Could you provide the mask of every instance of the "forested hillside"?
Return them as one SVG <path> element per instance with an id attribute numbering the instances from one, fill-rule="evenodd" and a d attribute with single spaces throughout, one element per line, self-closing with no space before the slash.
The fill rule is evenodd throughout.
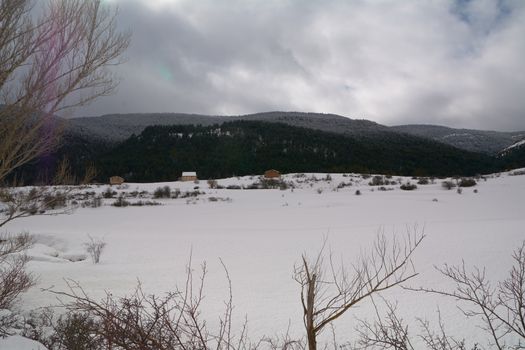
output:
<path id="1" fill-rule="evenodd" d="M 236 175 L 259 174 L 272 167 L 283 172 L 358 172 L 385 173 L 404 175 L 471 175 L 495 170 L 495 165 L 492 158 L 484 155 L 463 151 L 440 143 L 406 135 L 397 135 L 387 139 L 381 139 L 350 137 L 276 123 L 238 121 L 205 127 L 184 125 L 147 127 L 139 136 L 133 136 L 99 158 L 96 163 L 102 179 L 112 175 L 122 175 L 129 181 L 164 181 L 177 179 L 182 171 L 194 170 L 203 178 L 218 178 Z"/>

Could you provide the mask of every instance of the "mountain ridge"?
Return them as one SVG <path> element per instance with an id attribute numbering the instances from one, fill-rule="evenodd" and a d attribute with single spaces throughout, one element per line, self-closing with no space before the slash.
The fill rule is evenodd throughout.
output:
<path id="1" fill-rule="evenodd" d="M 433 140 L 459 148 L 464 150 L 494 155 L 515 143 L 525 139 L 525 131 L 508 132 L 468 129 L 460 129 L 443 126 L 426 124 L 411 124 L 395 126 L 387 126 L 365 119 L 354 119 L 335 114 L 306 112 L 289 112 L 275 111 L 234 116 L 208 115 L 180 113 L 149 113 L 111 114 L 94 117 L 84 117 L 68 119 L 69 128 L 71 132 L 89 137 L 94 137 L 107 142 L 118 142 L 123 141 L 131 136 L 140 134 L 146 127 L 156 125 L 198 125 L 207 126 L 226 122 L 242 120 L 255 121 L 278 122 L 294 126 L 364 138 L 371 138 L 384 137 L 393 133 L 407 134 Z"/>
<path id="2" fill-rule="evenodd" d="M 525 139 L 525 131 L 507 132 L 484 130 L 469 129 L 463 128 L 453 128 L 444 126 L 428 124 L 406 124 L 408 125 L 393 126 L 389 129 L 399 132 L 407 133 L 411 135 L 423 137 L 454 146 L 465 150 L 485 153 L 495 155 L 515 143 Z"/>
<path id="3" fill-rule="evenodd" d="M 343 116 L 332 114 L 297 112 L 282 112 L 276 111 L 233 116 L 209 115 L 178 113 L 148 113 L 126 114 L 110 114 L 97 117 L 86 117 L 67 119 L 70 129 L 74 132 L 96 137 L 108 141 L 122 141 L 134 134 L 140 134 L 147 126 L 162 125 L 201 125 L 206 126 L 240 120 L 248 120 L 274 122 L 281 122 L 293 126 L 297 126 L 324 131 L 355 135 L 360 133 L 375 134 L 387 131 L 388 127 L 379 124 L 372 121 L 361 119 L 351 119 Z"/>

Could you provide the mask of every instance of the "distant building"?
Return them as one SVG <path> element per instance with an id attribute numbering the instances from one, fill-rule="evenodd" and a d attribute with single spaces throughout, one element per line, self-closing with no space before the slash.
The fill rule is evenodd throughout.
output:
<path id="1" fill-rule="evenodd" d="M 109 181 L 110 183 L 110 185 L 119 185 L 123 184 L 125 180 L 122 177 L 118 176 L 112 176 Z"/>
<path id="2" fill-rule="evenodd" d="M 180 181 L 194 181 L 198 180 L 196 172 L 183 172 L 181 178 L 180 176 Z"/>
<path id="3" fill-rule="evenodd" d="M 273 178 L 280 178 L 281 176 L 280 172 L 274 169 L 272 169 L 265 171 L 264 176 L 264 177 L 268 179 Z"/>

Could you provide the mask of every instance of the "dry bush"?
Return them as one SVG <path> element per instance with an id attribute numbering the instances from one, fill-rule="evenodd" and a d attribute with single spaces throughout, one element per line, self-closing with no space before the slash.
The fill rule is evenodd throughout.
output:
<path id="1" fill-rule="evenodd" d="M 127 201 L 122 195 L 118 197 L 111 205 L 115 207 L 126 207 L 132 204 L 128 201 Z"/>
<path id="2" fill-rule="evenodd" d="M 470 270 L 466 268 L 464 263 L 460 266 L 450 266 L 446 265 L 438 270 L 456 285 L 451 291 L 422 288 L 405 288 L 410 290 L 440 295 L 450 297 L 457 301 L 459 308 L 466 318 L 481 321 L 481 328 L 491 341 L 484 347 L 478 343 L 478 339 L 455 338 L 446 331 L 447 326 L 438 309 L 439 318 L 437 329 L 433 329 L 431 323 L 424 319 L 418 319 L 419 327 L 419 335 L 410 334 L 408 326 L 397 313 L 397 305 L 384 300 L 381 308 L 374 302 L 377 319 L 373 322 L 365 320 L 359 320 L 359 325 L 356 329 L 360 337 L 352 349 L 393 349 L 410 350 L 417 349 L 440 350 L 478 350 L 483 349 L 516 350 L 524 348 L 525 336 L 525 240 L 521 246 L 512 253 L 514 263 L 508 275 L 504 280 L 493 284 L 487 279 L 484 269 L 474 268 Z M 416 339 L 422 344 L 416 345 Z M 380 309 L 387 310 L 381 313 Z"/>
<path id="3" fill-rule="evenodd" d="M 169 186 L 165 186 L 163 187 L 158 187 L 154 190 L 153 194 L 153 198 L 157 199 L 160 198 L 170 198 L 171 196 L 171 189 Z"/>
<path id="4" fill-rule="evenodd" d="M 0 310 L 11 308 L 20 294 L 24 292 L 34 284 L 35 280 L 31 274 L 26 272 L 25 267 L 28 258 L 22 253 L 32 245 L 31 237 L 26 234 L 12 235 L 2 234 L 0 238 Z M 16 317 L 10 313 L 0 314 L 0 336 L 6 335 L 10 326 L 16 321 Z"/>
<path id="5" fill-rule="evenodd" d="M 475 180 L 476 179 L 470 178 L 463 178 L 461 179 L 460 179 L 458 184 L 460 188 L 461 187 L 472 187 L 476 185 L 477 184 Z"/>
<path id="6" fill-rule="evenodd" d="M 400 188 L 401 189 L 407 191 L 409 191 L 417 189 L 417 185 L 416 184 L 412 184 L 409 182 L 406 183 L 401 185 Z"/>
<path id="7" fill-rule="evenodd" d="M 89 241 L 85 243 L 84 244 L 86 251 L 91 257 L 94 264 L 98 264 L 100 262 L 100 258 L 107 243 L 100 239 L 95 239 L 92 237 L 88 235 Z"/>
<path id="8" fill-rule="evenodd" d="M 104 349 L 103 339 L 99 336 L 93 330 L 99 327 L 95 320 L 85 313 L 76 313 L 68 312 L 57 319 L 53 324 L 53 332 L 51 336 L 44 338 L 42 342 L 50 349 L 57 350 L 99 350 Z"/>
<path id="9" fill-rule="evenodd" d="M 420 288 L 414 290 L 447 296 L 455 299 L 462 305 L 461 310 L 468 319 L 480 319 L 483 323 L 482 329 L 492 338 L 491 348 L 500 350 L 507 349 L 522 349 L 525 342 L 525 240 L 520 247 L 515 250 L 512 255 L 514 263 L 506 279 L 492 285 L 486 275 L 485 270 L 475 267 L 469 271 L 464 263 L 460 266 L 445 266 L 438 269 L 444 276 L 455 284 L 455 289 L 449 291 L 443 290 Z"/>
<path id="10" fill-rule="evenodd" d="M 202 315 L 202 305 L 204 298 L 204 283 L 207 272 L 206 263 L 201 266 L 200 274 L 195 278 L 190 258 L 190 263 L 187 269 L 186 282 L 183 288 L 168 293 L 163 296 L 145 295 L 140 283 L 132 295 L 118 298 L 108 293 L 103 300 L 97 301 L 88 296 L 77 282 L 68 281 L 69 290 L 65 292 L 51 291 L 61 299 L 66 298 L 72 301 L 63 304 L 72 312 L 87 316 L 92 322 L 88 333 L 102 341 L 103 348 L 131 350 L 215 349 L 219 350 L 224 349 L 256 349 L 261 342 L 253 344 L 248 341 L 246 324 L 236 331 L 232 327 L 233 298 L 230 278 L 225 267 L 226 277 L 229 283 L 229 297 L 225 302 L 224 312 L 218 316 L 219 320 L 217 329 L 211 330 Z"/>
<path id="11" fill-rule="evenodd" d="M 450 190 L 456 187 L 457 186 L 454 182 L 450 180 L 447 180 L 442 182 L 442 187 L 445 189 Z"/>
<path id="12" fill-rule="evenodd" d="M 445 329 L 445 325 L 438 310 L 439 319 L 437 331 L 433 329 L 428 321 L 424 319 L 418 319 L 419 329 L 419 334 L 415 335 L 409 331 L 409 326 L 397 313 L 398 304 L 390 302 L 385 299 L 381 298 L 381 305 L 372 298 L 376 318 L 374 322 L 366 320 L 358 320 L 358 324 L 356 327 L 358 338 L 355 344 L 348 344 L 348 348 L 354 350 L 386 350 L 390 349 L 399 350 L 414 350 L 418 349 L 435 350 L 479 350 L 481 349 L 477 343 L 468 345 L 465 339 L 457 339 L 449 334 Z"/>
<path id="13" fill-rule="evenodd" d="M 0 188 L 0 228 L 8 223 L 19 218 L 37 215 L 54 215 L 68 213 L 74 208 L 68 207 L 68 197 L 72 192 L 74 188 L 42 187 L 34 187 L 29 189 L 15 188 Z"/>

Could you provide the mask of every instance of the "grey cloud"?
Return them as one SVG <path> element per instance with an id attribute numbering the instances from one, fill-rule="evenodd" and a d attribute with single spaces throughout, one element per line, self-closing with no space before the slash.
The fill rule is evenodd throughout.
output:
<path id="1" fill-rule="evenodd" d="M 177 0 L 152 9 L 145 0 L 120 0 L 120 25 L 133 31 L 132 45 L 127 53 L 128 61 L 115 69 L 123 80 L 116 95 L 94 102 L 76 115 L 137 112 L 184 112 L 214 114 L 237 114 L 276 110 L 290 110 L 335 113 L 355 118 L 367 118 L 387 125 L 406 123 L 432 123 L 463 127 L 508 130 L 525 129 L 525 100 L 522 96 L 525 89 L 525 78 L 521 71 L 525 56 L 525 3 L 519 0 L 395 1 L 283 0 Z"/>

